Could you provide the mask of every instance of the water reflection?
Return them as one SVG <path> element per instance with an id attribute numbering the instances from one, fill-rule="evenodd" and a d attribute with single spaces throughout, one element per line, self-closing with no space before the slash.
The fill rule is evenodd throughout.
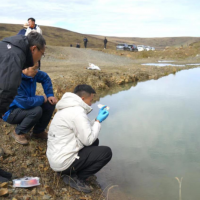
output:
<path id="1" fill-rule="evenodd" d="M 91 118 L 96 117 L 98 110 L 97 106 L 99 103 L 110 106 L 110 116 L 102 125 L 102 129 L 99 137 L 102 145 L 107 145 L 111 147 L 113 151 L 113 159 L 98 175 L 98 179 L 103 186 L 107 186 L 108 184 L 119 185 L 121 189 L 126 195 L 127 199 L 154 200 L 172 200 L 178 199 L 179 186 L 175 177 L 183 177 L 182 190 L 182 195 L 183 199 L 197 200 L 200 196 L 199 185 L 200 187 L 200 158 L 199 154 L 200 150 L 199 121 L 200 105 L 199 107 L 200 97 L 199 89 L 200 83 L 200 68 L 182 71 L 177 73 L 176 76 L 170 75 L 155 81 L 154 80 L 138 83 L 136 87 L 131 87 L 126 91 L 120 91 L 116 94 L 108 95 L 93 104 L 94 111 L 90 115 Z"/>
<path id="2" fill-rule="evenodd" d="M 172 64 L 168 62 L 175 62 L 173 61 L 158 61 L 158 63 L 145 63 L 140 65 L 151 66 L 155 66 L 160 67 L 171 66 L 180 67 L 184 67 L 188 65 L 191 66 L 200 66 L 200 63 L 186 64 Z"/>

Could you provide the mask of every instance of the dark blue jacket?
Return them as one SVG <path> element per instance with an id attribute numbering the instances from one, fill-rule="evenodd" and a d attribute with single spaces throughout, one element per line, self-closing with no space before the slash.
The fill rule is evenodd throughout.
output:
<path id="1" fill-rule="evenodd" d="M 53 91 L 52 85 L 50 77 L 46 73 L 42 71 L 38 71 L 38 72 L 35 77 L 29 77 L 25 75 L 22 72 L 22 80 L 21 84 L 18 89 L 18 93 L 13 101 L 10 105 L 9 109 L 5 114 L 3 118 L 4 121 L 7 121 L 7 119 L 13 109 L 19 108 L 24 109 L 30 109 L 37 106 L 41 106 L 44 102 L 44 97 L 42 96 L 35 95 L 36 89 L 36 84 L 37 82 L 42 84 L 44 91 L 47 97 L 54 96 Z"/>
<path id="2" fill-rule="evenodd" d="M 26 29 L 21 29 L 18 33 L 17 35 L 25 35 L 26 31 Z"/>

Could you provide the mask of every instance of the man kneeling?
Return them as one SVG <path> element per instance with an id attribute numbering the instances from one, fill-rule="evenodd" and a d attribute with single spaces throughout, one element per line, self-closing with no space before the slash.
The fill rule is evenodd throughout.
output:
<path id="1" fill-rule="evenodd" d="M 31 129 L 34 126 L 32 135 L 37 138 L 47 139 L 47 133 L 45 130 L 50 120 L 52 115 L 55 108 L 55 104 L 57 103 L 57 99 L 54 97 L 52 85 L 50 77 L 44 72 L 38 70 L 38 65 L 22 70 L 22 81 L 18 89 L 18 94 L 10 105 L 9 110 L 3 115 L 3 120 L 11 124 L 18 124 L 12 136 L 14 137 L 15 141 L 19 143 L 24 145 L 29 144 L 27 140 L 26 135 Z M 35 95 L 36 89 L 36 82 L 42 83 L 45 95 L 41 96 Z"/>
<path id="2" fill-rule="evenodd" d="M 99 113 L 95 121 L 90 121 L 87 114 L 92 111 L 91 105 L 93 98 L 96 93 L 92 87 L 88 85 L 79 85 L 75 88 L 74 93 L 65 93 L 60 101 L 57 103 L 56 108 L 58 110 L 53 119 L 50 126 L 48 134 L 47 152 L 47 156 L 51 167 L 54 171 L 59 172 L 62 177 L 64 182 L 69 185 L 76 190 L 81 191 L 87 193 L 92 192 L 90 188 L 85 182 L 86 179 L 96 173 L 110 161 L 112 156 L 111 148 L 104 146 L 98 146 L 99 142 L 98 137 L 100 130 L 101 126 L 101 122 L 106 119 L 109 114 L 105 106 L 99 110 Z"/>

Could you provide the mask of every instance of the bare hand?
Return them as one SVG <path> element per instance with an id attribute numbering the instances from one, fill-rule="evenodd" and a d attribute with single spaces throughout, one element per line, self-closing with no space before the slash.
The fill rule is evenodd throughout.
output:
<path id="1" fill-rule="evenodd" d="M 44 99 L 44 103 L 48 102 L 47 101 L 47 99 L 46 95 L 43 95 Z"/>
<path id="2" fill-rule="evenodd" d="M 53 97 L 48 97 L 48 100 L 50 104 L 55 105 L 57 102 L 58 101 L 57 98 L 52 96 Z"/>

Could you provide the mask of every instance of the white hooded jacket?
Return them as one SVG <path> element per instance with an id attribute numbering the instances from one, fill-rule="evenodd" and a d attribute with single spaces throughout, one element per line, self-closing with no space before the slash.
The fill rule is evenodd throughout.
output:
<path id="1" fill-rule="evenodd" d="M 84 146 L 88 146 L 92 144 L 98 137 L 100 131 L 101 125 L 99 122 L 95 121 L 91 122 L 87 115 L 88 113 L 92 111 L 92 108 L 88 105 L 76 94 L 67 92 L 63 95 L 62 99 L 58 102 L 56 106 L 57 112 L 54 117 L 51 123 L 48 134 L 47 151 L 47 157 L 49 161 L 51 168 L 55 171 L 62 171 L 68 169 L 73 162 L 76 158 L 79 159 L 78 154 L 79 150 L 81 150 Z"/>

